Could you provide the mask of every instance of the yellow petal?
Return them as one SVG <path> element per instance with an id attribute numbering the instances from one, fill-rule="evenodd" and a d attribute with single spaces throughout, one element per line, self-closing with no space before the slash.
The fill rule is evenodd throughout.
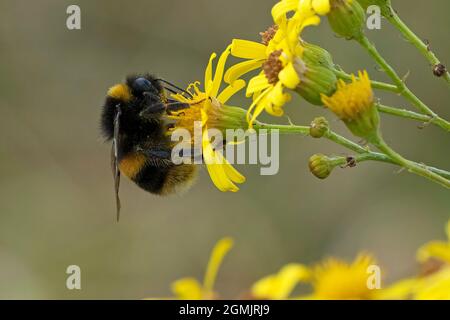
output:
<path id="1" fill-rule="evenodd" d="M 245 182 L 246 180 L 245 176 L 244 176 L 239 172 L 227 161 L 226 162 L 224 165 L 224 169 L 226 174 L 229 179 L 236 183 L 241 184 Z"/>
<path id="2" fill-rule="evenodd" d="M 219 95 L 217 98 L 220 103 L 224 104 L 236 93 L 245 87 L 246 83 L 244 80 L 240 79 L 235 81 L 224 89 Z"/>
<path id="3" fill-rule="evenodd" d="M 284 19 L 286 18 L 286 14 L 291 11 L 296 10 L 299 2 L 298 0 L 283 0 L 274 5 L 271 12 L 273 18 L 276 23 L 278 23 Z"/>
<path id="4" fill-rule="evenodd" d="M 279 107 L 283 106 L 289 99 L 289 95 L 284 93 L 284 90 L 282 85 L 280 81 L 270 92 L 268 96 L 269 101 L 273 104 Z"/>
<path id="5" fill-rule="evenodd" d="M 420 281 L 419 279 L 412 278 L 410 279 L 405 279 L 393 284 L 390 286 L 381 290 L 374 290 L 374 299 L 389 300 L 403 300 L 410 299 L 413 293 L 417 287 Z"/>
<path id="6" fill-rule="evenodd" d="M 249 124 L 249 128 L 252 129 L 253 122 L 254 122 L 259 115 L 265 108 L 265 106 L 267 102 L 267 96 L 270 91 L 270 88 L 260 93 L 262 94 L 260 94 L 256 99 L 254 99 L 247 112 L 247 121 Z"/>
<path id="7" fill-rule="evenodd" d="M 200 283 L 196 279 L 192 278 L 184 278 L 174 282 L 172 285 L 172 290 L 177 298 L 183 300 L 199 300 L 203 298 L 203 290 Z"/>
<path id="8" fill-rule="evenodd" d="M 209 91 L 211 87 L 212 81 L 212 64 L 213 60 L 217 57 L 216 53 L 212 53 L 210 57 L 209 62 L 205 71 L 205 75 L 204 82 L 205 92 Z"/>
<path id="9" fill-rule="evenodd" d="M 310 270 L 302 264 L 289 264 L 284 267 L 276 274 L 264 278 L 255 283 L 252 288 L 252 293 L 256 298 L 267 299 L 273 299 L 277 300 L 284 299 L 288 299 L 297 284 L 302 281 L 307 281 L 310 276 Z"/>
<path id="10" fill-rule="evenodd" d="M 329 13 L 330 11 L 330 0 L 312 0 L 312 6 L 315 12 L 321 15 L 325 15 Z"/>
<path id="11" fill-rule="evenodd" d="M 260 43 L 246 40 L 237 39 L 233 39 L 231 46 L 231 53 L 234 57 L 246 59 L 261 60 L 266 59 L 266 46 Z"/>
<path id="12" fill-rule="evenodd" d="M 254 77 L 249 81 L 248 87 L 247 85 L 246 96 L 248 97 L 254 93 L 260 91 L 262 91 L 271 86 L 266 77 L 263 73 L 259 75 Z"/>
<path id="13" fill-rule="evenodd" d="M 225 173 L 224 175 L 223 169 L 221 165 L 213 164 L 206 164 L 206 167 L 211 180 L 216 187 L 217 188 L 222 192 L 226 192 L 230 191 L 230 187 L 227 182 L 227 181 L 224 180 Z"/>
<path id="14" fill-rule="evenodd" d="M 300 15 L 301 20 L 302 19 L 305 19 L 311 16 L 315 13 L 312 6 L 312 0 L 299 0 L 298 4 L 298 8 L 297 11 Z"/>
<path id="15" fill-rule="evenodd" d="M 265 108 L 266 112 L 274 116 L 281 116 L 285 113 L 284 112 L 282 108 L 290 99 L 290 95 L 283 92 L 284 91 L 281 82 L 280 82 L 273 88 L 271 89 L 267 97 L 268 103 L 266 103 Z"/>
<path id="16" fill-rule="evenodd" d="M 213 151 L 203 147 L 203 155 L 207 170 L 212 182 L 220 191 L 225 192 L 229 191 L 230 187 L 228 183 L 224 178 L 225 174 L 221 165 L 217 164 L 213 164 L 216 162 Z"/>
<path id="17" fill-rule="evenodd" d="M 249 60 L 242 62 L 235 65 L 229 68 L 225 74 L 224 79 L 225 83 L 232 83 L 243 75 L 258 68 L 263 64 L 264 60 Z"/>
<path id="18" fill-rule="evenodd" d="M 300 83 L 300 79 L 299 76 L 292 63 L 288 63 L 278 75 L 279 79 L 284 86 L 291 89 L 295 89 L 298 84 Z"/>
<path id="19" fill-rule="evenodd" d="M 449 241 L 450 243 L 450 220 L 449 220 L 446 226 L 446 233 Z"/>
<path id="20" fill-rule="evenodd" d="M 233 246 L 233 239 L 228 237 L 227 237 L 220 240 L 215 246 L 212 251 L 205 275 L 204 282 L 204 289 L 208 292 L 212 292 L 215 281 L 220 267 L 226 254 L 230 251 Z"/>
<path id="21" fill-rule="evenodd" d="M 238 183 L 240 184 L 245 182 L 245 177 L 236 170 L 228 161 L 223 155 L 222 153 L 216 152 L 216 159 L 218 163 L 221 163 L 222 168 L 225 174 L 227 179 L 231 182 Z M 236 187 L 236 192 L 240 189 Z"/>
<path id="22" fill-rule="evenodd" d="M 209 92 L 209 96 L 214 97 L 216 97 L 219 91 L 220 86 L 223 78 L 224 70 L 227 59 L 230 54 L 230 47 L 232 46 L 228 46 L 226 50 L 222 53 L 219 59 L 214 75 L 214 79 L 212 85 L 211 91 Z"/>
<path id="23" fill-rule="evenodd" d="M 419 248 L 417 254 L 417 258 L 419 262 L 424 262 L 431 258 L 435 258 L 450 263 L 450 243 L 441 241 L 432 241 Z"/>
<path id="24" fill-rule="evenodd" d="M 301 30 L 299 31 L 302 31 L 305 27 L 313 25 L 314 26 L 316 26 L 320 24 L 320 18 L 317 16 L 312 16 L 312 17 L 305 19 L 303 23 L 301 25 Z"/>
<path id="25" fill-rule="evenodd" d="M 204 130 L 202 142 L 203 156 L 207 169 L 211 179 L 214 184 L 220 191 L 225 192 L 231 191 L 232 192 L 236 192 L 240 189 L 228 178 L 223 163 L 224 159 L 219 152 L 214 151 L 209 140 L 209 137 L 207 133 L 207 128 Z"/>
<path id="26" fill-rule="evenodd" d="M 416 290 L 417 292 L 413 299 L 420 300 L 450 300 L 450 268 L 446 267 L 438 272 L 431 275 L 423 279 L 420 285 Z"/>

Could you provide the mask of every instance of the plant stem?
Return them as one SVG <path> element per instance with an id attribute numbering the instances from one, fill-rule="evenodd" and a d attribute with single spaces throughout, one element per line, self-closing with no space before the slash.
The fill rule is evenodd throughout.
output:
<path id="1" fill-rule="evenodd" d="M 395 93 L 399 93 L 399 89 L 394 85 L 382 82 L 376 81 L 371 81 L 371 84 L 373 88 L 387 91 Z M 333 69 L 335 70 L 333 70 L 336 76 L 341 79 L 351 81 L 353 77 L 349 74 L 341 70 Z"/>
<path id="2" fill-rule="evenodd" d="M 257 121 L 255 121 L 253 125 L 253 128 L 257 131 L 258 131 L 262 129 L 268 130 L 272 130 L 277 129 L 280 133 L 285 134 L 299 134 L 305 136 L 309 136 L 310 132 L 310 126 L 285 125 L 272 124 L 268 124 Z"/>
<path id="3" fill-rule="evenodd" d="M 379 111 L 388 114 L 396 116 L 414 120 L 421 121 L 425 123 L 432 123 L 439 126 L 438 120 L 427 115 L 414 112 L 403 109 L 391 107 L 379 104 L 377 107 Z M 388 91 L 395 93 L 399 93 L 399 89 L 394 85 L 382 82 L 375 81 L 371 81 L 372 88 Z M 342 70 L 334 69 L 334 72 L 338 78 L 349 81 L 353 80 L 351 75 Z"/>
<path id="4" fill-rule="evenodd" d="M 369 53 L 382 68 L 387 74 L 394 82 L 399 90 L 399 93 L 411 102 L 423 113 L 430 116 L 431 118 L 435 119 L 435 124 L 448 131 L 450 131 L 450 123 L 437 115 L 410 90 L 396 72 L 386 61 L 379 53 L 374 45 L 365 37 L 365 36 L 357 40 Z"/>
<path id="5" fill-rule="evenodd" d="M 385 18 L 400 31 L 407 40 L 417 48 L 420 52 L 429 62 L 433 67 L 437 66 L 442 64 L 435 54 L 431 51 L 430 46 L 425 43 L 404 23 L 392 7 L 391 6 L 389 14 L 385 14 Z M 450 85 L 450 73 L 446 70 L 442 77 Z"/>
<path id="6" fill-rule="evenodd" d="M 384 154 L 376 152 L 367 152 L 365 153 L 361 153 L 354 156 L 357 163 L 368 161 L 374 161 L 387 163 L 397 165 L 399 164 L 393 160 L 389 157 Z M 427 168 L 431 171 L 447 179 L 450 179 L 450 172 L 440 169 L 428 166 Z M 347 157 L 335 157 L 331 159 L 333 159 L 336 166 L 343 166 L 349 163 Z"/>
<path id="7" fill-rule="evenodd" d="M 386 143 L 380 135 L 379 135 L 371 141 L 378 149 L 387 155 L 399 165 L 405 168 L 410 172 L 426 178 L 443 186 L 450 189 L 450 181 L 442 176 L 431 171 L 427 166 L 418 164 L 412 161 L 406 159 L 396 152 L 390 147 Z"/>
<path id="8" fill-rule="evenodd" d="M 430 116 L 403 109 L 378 104 L 377 109 L 381 112 L 392 115 L 405 118 L 408 119 L 415 120 L 427 123 L 434 123 L 435 119 L 430 117 Z"/>
<path id="9" fill-rule="evenodd" d="M 367 148 L 363 147 L 352 141 L 330 130 L 323 136 L 325 138 L 347 148 L 348 149 L 353 151 L 357 154 L 356 158 L 357 162 L 369 161 L 369 160 L 393 164 L 403 166 L 395 159 L 386 154 L 371 151 Z M 254 129 L 258 131 L 262 129 L 271 130 L 276 129 L 283 134 L 299 134 L 305 136 L 310 136 L 310 127 L 308 126 L 282 125 L 262 123 L 258 121 L 254 123 Z M 416 166 L 427 169 L 437 175 L 450 179 L 450 172 L 440 169 L 432 167 L 429 167 L 409 161 Z M 337 165 L 345 165 L 347 160 L 343 157 L 336 157 Z"/>

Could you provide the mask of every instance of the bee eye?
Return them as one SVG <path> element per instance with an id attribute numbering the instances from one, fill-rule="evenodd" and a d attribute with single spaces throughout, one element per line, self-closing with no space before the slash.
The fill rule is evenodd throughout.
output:
<path id="1" fill-rule="evenodd" d="M 150 81 L 144 78 L 137 78 L 134 82 L 133 86 L 136 91 L 143 92 L 149 91 L 152 89 L 152 85 Z"/>

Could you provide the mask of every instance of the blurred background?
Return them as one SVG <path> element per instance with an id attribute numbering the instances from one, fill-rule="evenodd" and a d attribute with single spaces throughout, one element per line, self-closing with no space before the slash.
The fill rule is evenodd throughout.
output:
<path id="1" fill-rule="evenodd" d="M 347 150 L 328 142 L 295 136 L 281 137 L 280 174 L 260 177 L 258 166 L 237 166 L 248 178 L 238 194 L 222 193 L 216 189 L 203 169 L 196 185 L 185 195 L 162 198 L 146 193 L 124 178 L 121 188 L 123 208 L 121 222 L 116 222 L 110 162 L 110 144 L 105 144 L 99 133 L 99 114 L 107 89 L 132 72 L 152 72 L 184 87 L 191 81 L 202 78 L 211 51 L 221 52 L 234 37 L 259 41 L 258 33 L 271 24 L 270 9 L 275 1 L 263 0 L 207 0 L 51 1 L 1 0 L 0 8 L 0 298 L 87 299 L 170 297 L 170 283 L 180 277 L 193 276 L 202 279 L 210 251 L 217 240 L 224 236 L 234 237 L 235 246 L 222 266 L 216 286 L 223 298 L 239 297 L 256 280 L 290 262 L 311 263 L 331 255 L 351 260 L 361 249 L 373 252 L 381 265 L 387 282 L 416 273 L 415 252 L 418 246 L 431 239 L 444 238 L 444 224 L 450 216 L 450 199 L 448 191 L 437 185 L 405 172 L 399 173 L 396 167 L 377 163 L 364 163 L 353 169 L 337 169 L 326 181 L 320 181 L 310 174 L 306 164 L 313 153 L 348 155 Z M 367 31 L 368 35 L 402 75 L 409 72 L 408 85 L 443 117 L 450 118 L 450 92 L 443 81 L 433 78 L 428 63 L 383 19 L 382 31 Z M 448 134 L 432 126 L 419 131 L 417 123 L 383 116 L 382 129 L 389 143 L 404 155 L 414 160 L 449 169 L 450 144 Z M 444 63 L 450 64 L 450 45 L 448 38 L 450 1 L 445 0 L 421 1 L 393 0 L 400 14 L 422 38 L 429 40 L 433 49 Z M 334 37 L 325 18 L 320 27 L 306 30 L 304 38 L 331 51 L 337 64 L 351 73 L 364 68 L 377 80 L 388 80 L 356 44 Z M 334 129 L 350 137 L 347 130 L 330 114 L 299 99 L 295 99 L 285 110 L 295 124 L 307 124 L 318 115 L 327 115 Z M 82 30 L 70 32 L 66 27 L 66 7 L 74 3 L 81 7 Z M 67 290 L 65 270 L 71 264 L 80 265 L 82 272 L 82 290 Z M 410 106 L 397 96 L 378 93 L 384 104 L 402 107 Z M 244 107 L 250 104 L 241 93 L 233 102 Z M 288 119 L 265 119 L 285 124 Z"/>

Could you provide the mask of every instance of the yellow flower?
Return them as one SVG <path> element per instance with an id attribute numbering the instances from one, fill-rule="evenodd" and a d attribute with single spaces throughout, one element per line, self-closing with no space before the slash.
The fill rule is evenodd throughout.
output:
<path id="1" fill-rule="evenodd" d="M 329 97 L 323 95 L 322 99 L 325 105 L 340 118 L 343 120 L 353 120 L 358 118 L 360 114 L 372 107 L 374 98 L 370 80 L 367 71 L 359 72 L 359 80 L 352 74 L 352 83 L 347 84 L 343 80 L 339 80 L 335 94 Z"/>
<path id="2" fill-rule="evenodd" d="M 222 238 L 215 246 L 212 251 L 210 259 L 208 263 L 204 279 L 202 285 L 196 278 L 185 278 L 175 281 L 172 285 L 172 289 L 177 299 L 188 300 L 214 299 L 216 295 L 213 290 L 214 284 L 221 264 L 226 254 L 229 252 L 233 245 L 233 240 L 230 238 Z"/>
<path id="3" fill-rule="evenodd" d="M 428 300 L 433 300 L 450 299 L 450 221 L 447 222 L 446 230 L 448 241 L 432 241 L 419 248 L 417 252 L 417 259 L 422 265 L 422 271 L 420 276 L 400 281 L 394 284 L 382 292 L 381 299 L 405 299 Z"/>
<path id="4" fill-rule="evenodd" d="M 292 98 L 286 89 L 295 89 L 301 81 L 301 76 L 306 70 L 306 65 L 302 59 L 303 47 L 299 37 L 302 31 L 306 26 L 319 24 L 320 19 L 312 10 L 308 13 L 301 11 L 297 12 L 294 16 L 288 19 L 287 14 L 292 10 L 293 2 L 298 6 L 299 1 L 282 1 L 273 6 L 272 13 L 276 24 L 263 34 L 263 43 L 237 39 L 233 40 L 231 47 L 231 54 L 238 58 L 246 59 L 246 61 L 237 64 L 228 69 L 223 79 L 228 83 L 232 83 L 248 72 L 261 68 L 260 74 L 252 78 L 248 84 L 246 93 L 248 97 L 253 96 L 253 102 L 248 111 L 248 120 L 250 127 L 257 117 L 264 110 L 275 117 L 283 115 L 283 105 Z"/>
<path id="5" fill-rule="evenodd" d="M 376 290 L 369 288 L 367 282 L 369 276 L 368 271 L 369 266 L 377 264 L 375 260 L 372 256 L 366 254 L 362 254 L 357 257 L 353 263 L 349 264 L 340 260 L 331 258 L 327 260 L 313 269 L 313 274 L 312 283 L 314 291 L 310 297 L 314 299 L 370 299 Z"/>
<path id="6" fill-rule="evenodd" d="M 420 247 L 417 253 L 417 258 L 419 262 L 424 263 L 431 258 L 437 259 L 450 264 L 450 220 L 449 220 L 446 227 L 447 241 L 432 241 Z"/>
<path id="7" fill-rule="evenodd" d="M 301 264 L 290 264 L 281 269 L 277 274 L 268 276 L 256 282 L 252 288 L 252 293 L 255 298 L 272 299 L 286 299 L 290 298 L 301 299 L 371 299 L 376 297 L 378 290 L 370 289 L 367 282 L 369 277 L 368 268 L 376 263 L 373 257 L 367 254 L 360 254 L 351 265 L 341 260 L 331 258 L 313 267 L 308 267 Z M 312 285 L 313 291 L 309 295 L 298 297 L 292 297 L 292 292 L 299 283 L 307 283 Z"/>
<path id="8" fill-rule="evenodd" d="M 325 105 L 340 118 L 355 135 L 364 138 L 369 138 L 378 132 L 379 120 L 379 116 L 376 108 L 374 104 L 374 96 L 368 74 L 365 70 L 364 72 L 359 72 L 359 79 L 352 75 L 352 82 L 347 84 L 343 80 L 339 80 L 337 86 L 337 90 L 330 98 L 322 94 L 322 100 Z"/>
<path id="9" fill-rule="evenodd" d="M 288 299 L 298 283 L 305 281 L 310 277 L 310 272 L 307 267 L 300 264 L 288 264 L 280 270 L 277 274 L 268 276 L 256 282 L 252 288 L 252 295 L 257 299 L 270 299 L 275 300 Z"/>
<path id="10" fill-rule="evenodd" d="M 169 118 L 176 121 L 173 130 L 180 128 L 185 128 L 194 134 L 194 125 L 196 121 L 201 121 L 202 127 L 202 150 L 203 158 L 207 166 L 208 172 L 213 182 L 218 189 L 224 192 L 228 191 L 235 192 L 240 189 L 235 185 L 245 182 L 245 177 L 240 174 L 225 158 L 220 150 L 214 150 L 208 132 L 208 128 L 217 129 L 222 131 L 228 128 L 241 128 L 245 127 L 245 111 L 239 108 L 226 106 L 225 104 L 234 94 L 245 86 L 245 81 L 241 80 L 234 81 L 219 93 L 225 67 L 226 61 L 230 53 L 230 46 L 221 54 L 213 78 L 213 69 L 212 64 L 217 54 L 212 54 L 205 72 L 204 91 L 200 90 L 198 82 L 190 84 L 187 90 L 191 95 L 181 94 L 173 95 L 173 98 L 181 102 L 189 104 L 189 108 L 173 113 Z"/>
<path id="11" fill-rule="evenodd" d="M 450 267 L 445 267 L 440 270 L 430 275 L 402 280 L 381 291 L 377 298 L 382 299 L 398 300 L 401 299 L 424 300 L 450 300 Z"/>
<path id="12" fill-rule="evenodd" d="M 413 298 L 417 300 L 450 300 L 450 267 L 447 267 L 427 277 L 420 279 L 417 286 L 414 291 L 415 291 Z"/>

